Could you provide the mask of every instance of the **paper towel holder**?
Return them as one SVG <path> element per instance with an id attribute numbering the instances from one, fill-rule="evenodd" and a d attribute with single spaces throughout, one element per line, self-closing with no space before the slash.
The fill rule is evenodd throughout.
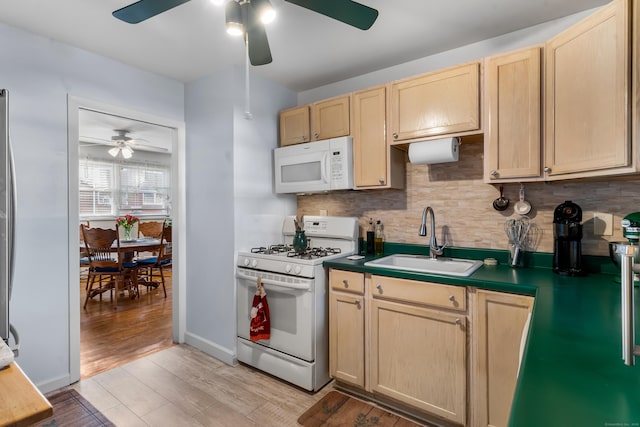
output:
<path id="1" fill-rule="evenodd" d="M 454 162 L 459 161 L 459 148 L 461 141 L 459 137 L 450 137 L 446 138 L 418 141 L 409 144 L 408 155 L 410 163 L 417 164 L 432 164 Z"/>

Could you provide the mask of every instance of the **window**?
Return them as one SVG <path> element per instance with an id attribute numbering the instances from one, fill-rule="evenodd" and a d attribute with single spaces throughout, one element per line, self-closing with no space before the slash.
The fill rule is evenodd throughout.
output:
<path id="1" fill-rule="evenodd" d="M 80 215 L 87 218 L 133 214 L 137 216 L 154 215 L 170 215 L 170 169 L 166 166 L 133 163 L 119 164 L 111 162 L 81 159 L 79 168 L 80 192 Z"/>

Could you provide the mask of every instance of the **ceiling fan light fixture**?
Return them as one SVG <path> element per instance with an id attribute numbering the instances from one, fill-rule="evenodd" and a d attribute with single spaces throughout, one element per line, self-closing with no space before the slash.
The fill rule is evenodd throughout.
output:
<path id="1" fill-rule="evenodd" d="M 126 146 L 121 148 L 121 151 L 124 159 L 129 159 L 132 157 L 133 151 L 130 147 Z"/>
<path id="2" fill-rule="evenodd" d="M 225 7 L 226 25 L 226 29 L 227 33 L 233 36 L 239 36 L 243 35 L 245 30 L 242 19 L 242 13 L 241 9 L 240 4 L 233 0 L 232 0 L 227 3 Z"/>
<path id="3" fill-rule="evenodd" d="M 269 0 L 252 0 L 251 4 L 256 11 L 259 19 L 265 25 L 270 23 L 274 21 L 276 16 L 276 13 Z"/>
<path id="4" fill-rule="evenodd" d="M 116 157 L 120 151 L 120 147 L 114 147 L 110 149 L 109 148 L 108 152 L 111 156 Z"/>

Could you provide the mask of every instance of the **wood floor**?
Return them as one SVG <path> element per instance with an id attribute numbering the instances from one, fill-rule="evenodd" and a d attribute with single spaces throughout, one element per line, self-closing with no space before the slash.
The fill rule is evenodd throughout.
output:
<path id="1" fill-rule="evenodd" d="M 71 386 L 112 422 L 118 426 L 157 426 L 268 427 L 298 426 L 297 418 L 334 387 L 330 384 L 315 394 L 303 390 L 245 365 L 230 366 L 192 347 L 182 344 L 167 349 L 80 381 Z"/>
<path id="2" fill-rule="evenodd" d="M 81 379 L 86 378 L 172 346 L 172 300 L 171 271 L 165 272 L 167 293 L 166 300 L 161 286 L 148 292 L 145 287 L 140 288 L 140 298 L 133 300 L 127 297 L 118 297 L 118 308 L 114 311 L 108 293 L 104 293 L 102 303 L 98 295 L 88 302 L 86 309 L 82 308 L 85 297 L 85 279 L 81 278 L 80 284 L 81 294 L 80 308 L 81 314 L 81 341 L 80 345 Z"/>

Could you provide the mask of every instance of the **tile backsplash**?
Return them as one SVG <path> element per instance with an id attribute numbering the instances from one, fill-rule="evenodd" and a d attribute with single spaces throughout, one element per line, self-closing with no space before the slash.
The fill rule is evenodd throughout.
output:
<path id="1" fill-rule="evenodd" d="M 298 215 L 319 215 L 321 210 L 326 210 L 331 216 L 355 216 L 359 218 L 361 236 L 365 234 L 370 217 L 383 223 L 386 241 L 428 245 L 428 237 L 420 237 L 418 233 L 424 208 L 431 205 L 435 214 L 438 244 L 442 244 L 446 240 L 451 246 L 499 249 L 506 249 L 508 241 L 504 229 L 506 219 L 520 217 L 512 209 L 518 198 L 520 184 L 505 184 L 504 193 L 511 202 L 507 210 L 500 212 L 493 209 L 492 203 L 499 195 L 498 185 L 484 184 L 483 179 L 483 143 L 462 143 L 459 162 L 430 165 L 407 164 L 406 190 L 343 191 L 324 194 L 298 196 Z M 566 200 L 571 200 L 583 209 L 583 253 L 593 255 L 608 255 L 608 241 L 622 240 L 621 219 L 628 213 L 640 210 L 640 187 L 638 181 L 626 181 L 529 183 L 525 184 L 525 197 L 534 207 L 529 215 L 539 232 L 538 243 L 534 250 L 540 252 L 553 252 L 553 212 L 556 206 Z M 613 214 L 613 236 L 594 236 L 594 216 L 595 212 Z"/>

